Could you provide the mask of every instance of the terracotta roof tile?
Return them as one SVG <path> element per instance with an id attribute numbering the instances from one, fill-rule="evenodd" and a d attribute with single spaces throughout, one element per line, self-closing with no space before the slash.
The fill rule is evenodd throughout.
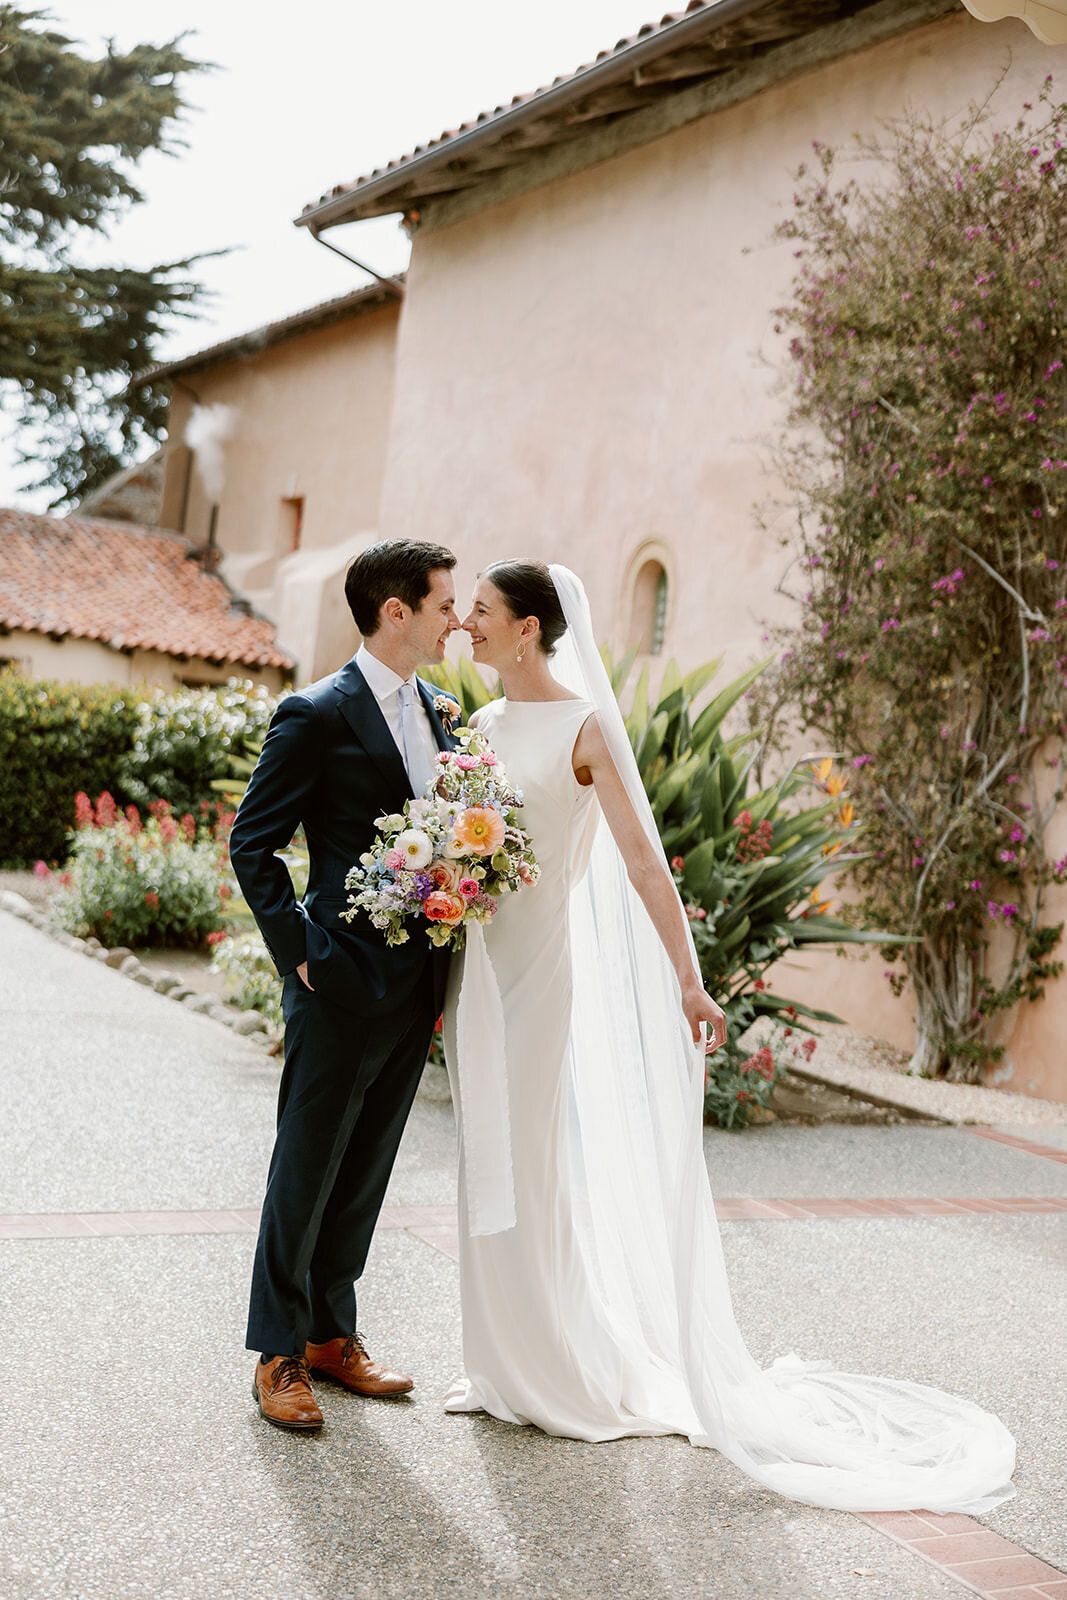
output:
<path id="1" fill-rule="evenodd" d="M 584 63 L 573 71 L 557 75 L 551 83 L 529 92 L 516 94 L 509 101 L 499 104 L 491 111 L 484 111 L 453 129 L 444 130 L 440 135 L 419 145 L 403 156 L 392 159 L 353 181 L 335 185 L 315 202 L 304 207 L 297 222 L 316 211 L 328 201 L 354 191 L 364 184 L 405 167 L 418 157 L 447 145 L 463 134 L 484 123 L 493 121 L 520 106 L 535 100 L 562 84 L 575 83 L 594 67 L 624 52 L 638 42 L 659 34 L 668 34 L 675 24 L 694 13 L 714 13 L 715 0 L 688 0 L 688 4 L 680 9 L 664 14 L 658 23 L 644 23 L 633 35 L 620 39 L 613 47 L 599 51 L 592 62 Z"/>
<path id="2" fill-rule="evenodd" d="M 116 648 L 139 648 L 226 664 L 291 669 L 293 662 L 277 645 L 272 624 L 234 608 L 233 595 L 219 578 L 205 574 L 200 565 L 188 558 L 192 546 L 178 534 L 122 523 L 0 510 L 0 628 L 100 640 Z"/>

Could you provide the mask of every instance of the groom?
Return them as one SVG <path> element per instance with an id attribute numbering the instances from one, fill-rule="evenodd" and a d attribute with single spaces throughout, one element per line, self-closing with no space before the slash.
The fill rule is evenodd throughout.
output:
<path id="1" fill-rule="evenodd" d="M 447 636 L 458 627 L 450 550 L 429 543 L 397 539 L 374 545 L 355 559 L 346 576 L 345 595 L 364 643 L 342 670 L 281 700 L 232 830 L 230 849 L 234 871 L 284 983 L 285 1063 L 280 1085 L 277 1128 L 254 1264 L 246 1345 L 260 1353 L 253 1391 L 263 1419 L 284 1429 L 315 1430 L 324 1421 L 309 1382 L 312 1371 L 362 1395 L 400 1394 L 412 1388 L 412 1380 L 371 1360 L 356 1330 L 355 1290 L 441 1007 L 449 957 L 416 933 L 402 946 L 390 947 L 365 916 L 345 924 L 345 875 L 374 840 L 374 818 L 399 810 L 429 781 L 438 751 L 451 745 L 429 688 L 414 677 L 419 664 L 442 660 Z M 303 824 L 311 863 L 307 892 L 298 903 L 287 868 L 277 856 Z"/>

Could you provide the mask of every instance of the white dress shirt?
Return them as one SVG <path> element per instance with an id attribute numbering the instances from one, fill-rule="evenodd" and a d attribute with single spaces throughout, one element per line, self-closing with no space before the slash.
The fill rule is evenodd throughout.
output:
<path id="1" fill-rule="evenodd" d="M 403 761 L 404 748 L 401 724 L 401 709 L 398 691 L 405 681 L 411 684 L 415 692 L 415 719 L 426 749 L 428 761 L 432 765 L 438 753 L 438 747 L 426 707 L 413 676 L 406 681 L 370 652 L 365 644 L 361 644 L 354 659 L 379 705 Z"/>

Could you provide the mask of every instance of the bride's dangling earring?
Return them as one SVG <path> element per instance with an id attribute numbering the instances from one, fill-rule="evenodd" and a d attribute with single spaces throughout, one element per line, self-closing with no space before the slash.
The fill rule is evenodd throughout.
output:
<path id="1" fill-rule="evenodd" d="M 518 651 L 516 655 L 516 664 L 521 665 L 524 657 L 525 649 L 524 644 Z"/>

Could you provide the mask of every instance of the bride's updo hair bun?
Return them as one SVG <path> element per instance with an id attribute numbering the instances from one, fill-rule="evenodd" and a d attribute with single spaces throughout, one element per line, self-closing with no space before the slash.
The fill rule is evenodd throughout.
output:
<path id="1" fill-rule="evenodd" d="M 543 563 L 531 561 L 499 561 L 488 567 L 479 575 L 489 580 L 500 593 L 513 617 L 520 619 L 536 615 L 540 625 L 539 644 L 546 656 L 554 655 L 556 645 L 568 626 L 560 600 L 547 566 Z"/>

